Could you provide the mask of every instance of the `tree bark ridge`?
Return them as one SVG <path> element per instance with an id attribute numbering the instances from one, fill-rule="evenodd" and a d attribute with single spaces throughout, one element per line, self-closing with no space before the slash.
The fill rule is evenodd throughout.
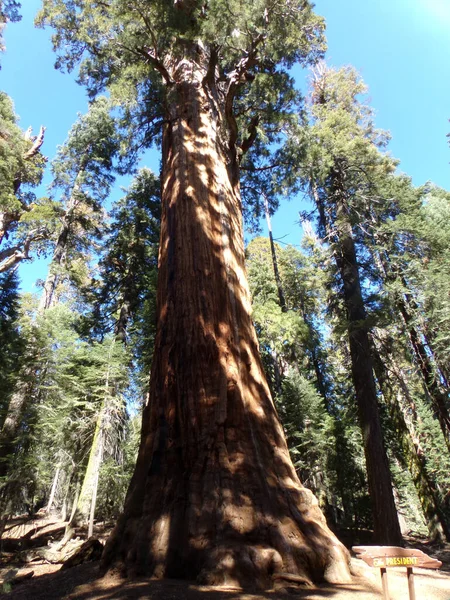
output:
<path id="1" fill-rule="evenodd" d="M 120 564 L 127 573 L 169 577 L 196 578 L 204 583 L 270 587 L 273 573 L 289 572 L 311 580 L 349 581 L 348 554 L 329 530 L 312 493 L 301 486 L 291 462 L 281 426 L 263 372 L 251 316 L 250 296 L 246 279 L 236 152 L 229 148 L 223 115 L 218 115 L 214 91 L 206 92 L 207 64 L 185 59 L 171 76 L 176 83 L 170 90 L 166 123 L 163 138 L 162 213 L 158 290 L 158 323 L 148 405 L 144 408 L 142 436 L 137 465 L 128 491 L 124 512 L 107 544 L 102 565 Z"/>

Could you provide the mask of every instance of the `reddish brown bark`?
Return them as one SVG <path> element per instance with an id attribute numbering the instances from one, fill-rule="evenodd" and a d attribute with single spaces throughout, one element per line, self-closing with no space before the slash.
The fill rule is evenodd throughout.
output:
<path id="1" fill-rule="evenodd" d="M 352 377 L 358 409 L 358 414 L 362 433 L 370 498 L 371 499 L 375 541 L 388 545 L 404 545 L 394 500 L 388 457 L 384 446 L 373 367 L 368 328 L 356 250 L 346 197 L 344 178 L 339 160 L 336 160 L 332 173 L 332 188 L 336 209 L 336 248 L 335 255 L 343 286 L 345 307 L 347 312 L 348 337 L 351 357 Z"/>
<path id="2" fill-rule="evenodd" d="M 158 292 L 158 325 L 148 404 L 144 408 L 142 437 L 136 469 L 129 488 L 123 514 L 105 549 L 102 565 L 121 564 L 127 573 L 196 579 L 207 583 L 270 586 L 273 573 L 288 572 L 310 580 L 349 581 L 348 554 L 327 527 L 313 494 L 301 486 L 291 462 L 281 426 L 263 373 L 251 317 L 250 298 L 245 272 L 238 171 L 235 148 L 223 134 L 227 129 L 217 89 L 198 62 L 183 60 L 173 73 L 167 118 L 163 136 L 162 213 Z"/>

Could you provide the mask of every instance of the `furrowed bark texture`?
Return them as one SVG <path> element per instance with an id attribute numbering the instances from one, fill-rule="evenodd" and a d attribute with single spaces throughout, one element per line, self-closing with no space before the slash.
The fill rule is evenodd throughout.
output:
<path id="1" fill-rule="evenodd" d="M 362 431 L 370 497 L 371 498 L 375 541 L 380 544 L 402 546 L 403 542 L 397 512 L 395 505 L 388 460 L 383 441 L 369 337 L 356 252 L 351 223 L 349 218 L 345 200 L 345 188 L 342 184 L 341 170 L 336 166 L 333 175 L 333 185 L 336 202 L 336 232 L 337 244 L 336 255 L 344 290 L 344 300 L 347 313 L 349 343 L 352 368 L 352 376 L 358 408 L 359 419 Z"/>
<path id="2" fill-rule="evenodd" d="M 310 580 L 349 581 L 347 552 L 329 530 L 313 494 L 301 486 L 291 463 L 283 434 L 262 369 L 250 312 L 250 298 L 245 272 L 238 171 L 234 148 L 229 148 L 226 137 L 227 131 L 219 95 L 212 82 L 205 83 L 206 68 L 194 60 L 183 60 L 171 74 L 175 83 L 169 93 L 167 121 L 163 135 L 162 214 L 158 298 L 158 325 L 148 404 L 144 409 L 142 438 L 136 469 L 129 488 L 123 514 L 107 544 L 102 566 L 119 565 L 128 573 L 195 579 L 205 583 L 271 587 L 273 573 L 288 572 Z"/>

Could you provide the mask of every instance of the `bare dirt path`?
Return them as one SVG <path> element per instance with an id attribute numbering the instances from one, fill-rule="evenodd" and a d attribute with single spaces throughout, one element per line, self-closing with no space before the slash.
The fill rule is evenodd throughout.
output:
<path id="1" fill-rule="evenodd" d="M 19 585 L 9 593 L 0 595 L 0 598 L 12 600 L 172 600 L 276 600 L 287 596 L 280 591 L 261 593 L 220 588 L 201 587 L 193 583 L 172 580 L 152 581 L 141 579 L 129 581 L 112 574 L 98 579 L 98 567 L 96 563 L 88 563 L 65 571 L 43 574 Z M 314 589 L 299 589 L 292 593 L 293 598 L 313 600 L 380 600 L 381 594 L 377 569 L 362 567 L 364 575 L 356 577 L 352 585 L 328 586 L 320 586 Z M 422 569 L 415 569 L 415 586 L 417 600 L 450 600 L 450 573 L 443 571 L 435 572 Z M 405 569 L 390 569 L 389 574 L 389 592 L 392 600 L 409 600 Z"/>

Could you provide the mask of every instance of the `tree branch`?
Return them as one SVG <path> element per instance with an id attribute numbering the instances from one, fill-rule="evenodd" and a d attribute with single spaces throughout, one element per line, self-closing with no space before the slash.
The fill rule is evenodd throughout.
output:
<path id="1" fill-rule="evenodd" d="M 240 86 L 245 83 L 248 79 L 250 69 L 258 63 L 257 58 L 257 51 L 258 47 L 265 37 L 261 32 L 251 43 L 250 48 L 244 57 L 238 63 L 235 69 L 227 76 L 228 82 L 225 104 L 225 115 L 229 126 L 230 134 L 230 147 L 233 147 L 236 143 L 238 135 L 237 123 L 233 113 L 233 104 L 236 93 Z"/>
<path id="2" fill-rule="evenodd" d="M 208 68 L 205 76 L 203 79 L 203 85 L 208 84 L 210 85 L 215 82 L 215 74 L 216 68 L 218 64 L 218 49 L 216 46 L 212 46 L 210 51 L 210 55 L 208 64 Z"/>
<path id="3" fill-rule="evenodd" d="M 24 159 L 27 160 L 31 158 L 37 154 L 40 149 L 42 145 L 44 140 L 44 136 L 46 128 L 42 126 L 41 125 L 40 130 L 38 135 L 34 141 L 32 146 L 23 156 Z"/>
<path id="4" fill-rule="evenodd" d="M 48 235 L 47 229 L 39 228 L 29 232 L 22 246 L 18 245 L 14 247 L 5 250 L 0 253 L 0 273 L 4 272 L 14 267 L 15 265 L 24 260 L 30 260 L 29 253 L 31 244 L 40 239 L 45 239 Z"/>
<path id="5" fill-rule="evenodd" d="M 259 123 L 260 119 L 259 115 L 255 115 L 252 119 L 249 125 L 248 130 L 249 134 L 247 138 L 243 140 L 242 145 L 241 143 L 242 156 L 248 151 L 253 144 L 256 138 L 257 134 L 257 127 Z"/>
<path id="6" fill-rule="evenodd" d="M 170 75 L 163 63 L 153 56 L 149 48 L 143 48 L 142 50 L 138 48 L 138 52 L 147 58 L 147 59 L 152 65 L 162 76 L 165 81 L 168 85 L 172 85 L 174 82 L 170 76 Z"/>
<path id="7" fill-rule="evenodd" d="M 287 166 L 291 163 L 280 161 L 282 162 L 277 162 L 261 167 L 251 167 L 241 166 L 240 169 L 244 171 L 255 172 L 261 172 L 273 169 L 280 166 Z"/>

